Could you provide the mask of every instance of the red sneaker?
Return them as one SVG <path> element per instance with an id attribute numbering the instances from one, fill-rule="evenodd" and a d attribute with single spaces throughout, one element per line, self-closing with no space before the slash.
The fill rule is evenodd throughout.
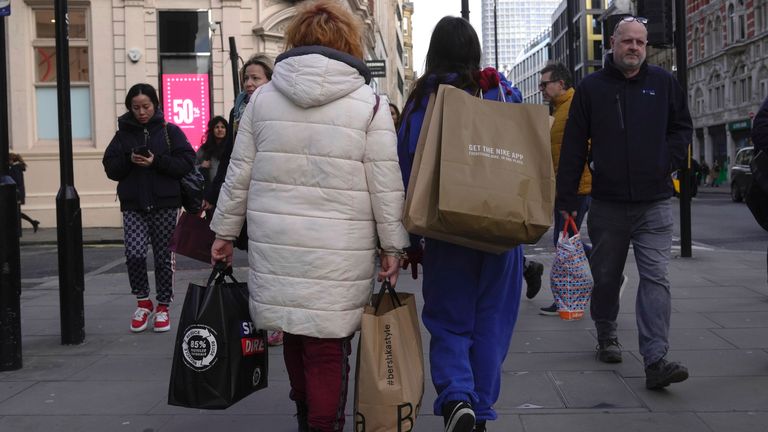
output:
<path id="1" fill-rule="evenodd" d="M 169 331 L 171 327 L 169 315 L 168 306 L 163 304 L 159 304 L 157 308 L 154 319 L 154 332 L 164 332 Z"/>
<path id="2" fill-rule="evenodd" d="M 133 315 L 131 323 L 131 332 L 140 332 L 144 331 L 147 327 L 149 318 L 152 313 L 153 309 L 153 303 L 149 300 L 139 300 L 137 308 Z"/>

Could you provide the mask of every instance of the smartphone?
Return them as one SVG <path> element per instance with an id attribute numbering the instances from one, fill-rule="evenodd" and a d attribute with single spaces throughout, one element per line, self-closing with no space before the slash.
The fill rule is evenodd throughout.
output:
<path id="1" fill-rule="evenodd" d="M 144 145 L 140 145 L 140 146 L 135 147 L 132 149 L 133 153 L 140 155 L 144 157 L 150 157 L 150 152 L 148 146 Z"/>

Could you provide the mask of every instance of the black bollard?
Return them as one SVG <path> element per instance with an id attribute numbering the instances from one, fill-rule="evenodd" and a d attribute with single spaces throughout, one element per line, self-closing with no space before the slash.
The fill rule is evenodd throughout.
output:
<path id="1" fill-rule="evenodd" d="M 20 313 L 21 280 L 20 275 L 20 248 L 18 226 L 19 220 L 16 185 L 9 173 L 9 156 L 10 144 L 8 114 L 8 109 L 6 41 L 5 37 L 6 17 L 0 15 L 0 371 L 16 370 L 22 368 L 22 347 Z"/>
<path id="2" fill-rule="evenodd" d="M 82 227 L 82 220 L 79 197 L 74 186 L 71 115 L 70 98 L 69 49 L 68 37 L 67 0 L 55 0 L 56 63 L 57 77 L 58 115 L 61 186 L 56 197 L 60 304 L 61 343 L 65 345 L 82 343 L 85 339 L 84 320 L 84 277 Z"/>

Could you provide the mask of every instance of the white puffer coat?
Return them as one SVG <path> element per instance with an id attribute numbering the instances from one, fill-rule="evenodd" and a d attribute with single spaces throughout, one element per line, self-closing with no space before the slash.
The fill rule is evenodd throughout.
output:
<path id="1" fill-rule="evenodd" d="M 231 160 L 211 227 L 220 239 L 235 240 L 247 215 L 248 227 L 250 312 L 258 328 L 280 329 L 293 334 L 324 338 L 348 337 L 359 328 L 363 307 L 368 302 L 374 283 L 376 238 L 385 251 L 401 250 L 408 245 L 408 236 L 401 222 L 404 202 L 404 192 L 396 151 L 396 135 L 386 99 L 382 97 L 375 117 L 376 96 L 367 83 L 370 79 L 362 61 L 343 53 L 323 47 L 303 47 L 286 52 L 278 58 L 272 81 L 255 92 L 241 119 Z"/>

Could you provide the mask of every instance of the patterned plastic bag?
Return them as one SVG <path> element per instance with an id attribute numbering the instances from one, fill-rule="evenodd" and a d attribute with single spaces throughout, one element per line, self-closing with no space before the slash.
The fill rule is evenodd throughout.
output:
<path id="1" fill-rule="evenodd" d="M 582 318 L 593 289 L 593 280 L 589 263 L 585 253 L 584 247 L 572 216 L 568 216 L 558 240 L 555 257 L 551 270 L 550 283 L 554 299 L 558 307 L 559 316 L 564 320 L 577 320 Z M 568 229 L 569 225 L 576 234 L 572 237 L 568 237 Z"/>

